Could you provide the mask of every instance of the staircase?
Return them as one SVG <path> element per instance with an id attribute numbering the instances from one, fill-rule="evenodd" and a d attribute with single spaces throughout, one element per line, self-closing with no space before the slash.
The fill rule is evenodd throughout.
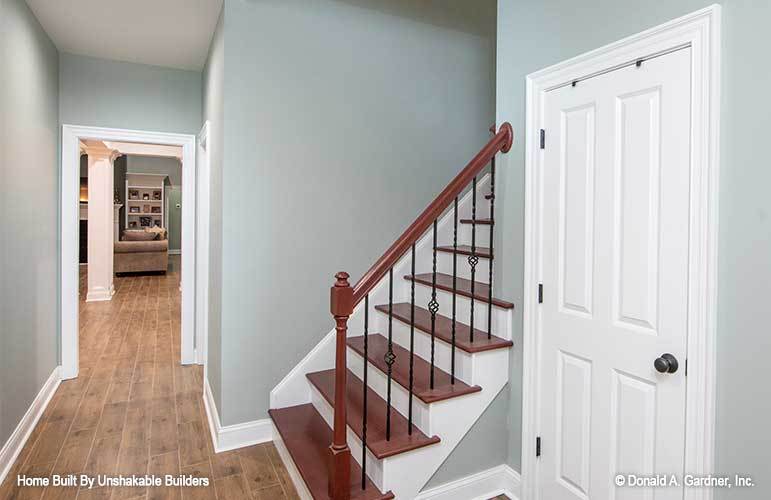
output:
<path id="1" fill-rule="evenodd" d="M 495 155 L 508 152 L 514 139 L 511 126 L 506 122 L 486 145 L 372 267 L 355 286 L 350 286 L 348 273 L 339 272 L 331 292 L 331 309 L 336 326 L 272 391 L 270 415 L 275 426 L 275 443 L 303 499 L 414 499 L 419 492 L 508 381 L 510 340 L 513 304 L 492 295 L 493 260 Z"/>

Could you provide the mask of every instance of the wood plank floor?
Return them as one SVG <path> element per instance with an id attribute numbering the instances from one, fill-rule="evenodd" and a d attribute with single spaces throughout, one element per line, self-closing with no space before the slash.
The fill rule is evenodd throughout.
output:
<path id="1" fill-rule="evenodd" d="M 275 500 L 299 498 L 273 445 L 269 443 L 218 454 L 214 454 L 202 399 L 202 366 L 180 366 L 180 320 L 179 257 L 170 257 L 170 271 L 165 275 L 140 275 L 115 278 L 117 292 L 111 302 L 85 303 L 85 266 L 81 266 L 80 337 L 80 376 L 76 379 L 62 382 L 0 489 L 0 500 L 40 499 L 159 500 L 164 499 Z M 19 474 L 35 477 L 69 473 L 95 475 L 191 474 L 209 479 L 210 487 L 113 488 L 108 486 L 91 489 L 72 487 L 19 487 L 16 483 Z"/>

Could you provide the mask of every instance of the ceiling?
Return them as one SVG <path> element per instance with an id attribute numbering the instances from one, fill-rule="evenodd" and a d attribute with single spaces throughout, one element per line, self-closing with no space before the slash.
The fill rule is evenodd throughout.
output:
<path id="1" fill-rule="evenodd" d="M 199 70 L 203 68 L 222 4 L 221 0 L 26 0 L 35 15 L 58 49 L 63 52 L 114 60 L 191 70 Z"/>

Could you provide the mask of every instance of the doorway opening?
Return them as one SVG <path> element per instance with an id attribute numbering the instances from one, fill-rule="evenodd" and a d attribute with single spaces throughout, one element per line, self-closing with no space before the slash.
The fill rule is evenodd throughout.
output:
<path id="1" fill-rule="evenodd" d="M 119 301 L 109 306 L 119 316 L 122 309 L 138 310 L 150 300 L 164 299 L 164 305 L 152 305 L 159 316 L 177 324 L 179 333 L 172 350 L 182 364 L 196 364 L 196 245 L 209 243 L 196 240 L 196 155 L 194 135 L 150 132 L 64 125 L 62 132 L 61 252 L 61 375 L 63 379 L 76 378 L 79 372 L 81 352 L 93 355 L 88 345 L 80 346 L 84 324 L 79 318 L 82 307 L 87 322 L 103 320 L 99 303 Z M 102 346 L 109 331 L 92 331 L 88 330 Z M 119 321 L 123 328 L 133 328 L 130 315 L 122 314 Z"/>

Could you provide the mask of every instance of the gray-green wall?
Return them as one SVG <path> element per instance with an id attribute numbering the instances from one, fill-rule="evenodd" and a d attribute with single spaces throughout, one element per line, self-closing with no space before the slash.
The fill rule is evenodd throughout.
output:
<path id="1" fill-rule="evenodd" d="M 221 371 L 222 363 L 221 352 L 222 253 L 222 180 L 224 141 L 224 53 L 225 49 L 224 28 L 224 9 L 222 9 L 212 40 L 203 73 L 203 85 L 202 100 L 203 120 L 209 122 L 208 150 L 210 159 L 210 227 L 208 311 L 207 375 L 218 411 L 222 408 L 221 399 Z"/>
<path id="2" fill-rule="evenodd" d="M 182 169 L 180 160 L 175 158 L 134 155 L 127 155 L 127 173 L 141 173 L 164 174 L 169 177 L 170 185 L 166 188 L 168 192 L 168 222 L 167 227 L 170 250 L 181 250 L 181 207 L 176 209 L 176 203 L 181 205 L 182 179 Z M 125 184 L 120 194 L 122 199 L 125 198 Z"/>
<path id="3" fill-rule="evenodd" d="M 58 272 L 58 104 L 58 55 L 56 49 L 23 0 L 0 0 L 0 64 L 4 69 L 0 83 L 0 209 L 6 215 L 0 242 L 0 449 L 7 440 L 58 363 L 58 297 L 56 287 Z"/>
<path id="4" fill-rule="evenodd" d="M 771 70 L 766 63 L 771 42 L 767 25 L 771 17 L 771 1 L 725 0 L 723 6 L 721 153 L 719 260 L 718 282 L 716 469 L 721 472 L 754 475 L 758 486 L 749 490 L 716 490 L 716 499 L 771 498 L 771 462 L 769 458 L 771 435 L 767 429 L 771 406 L 767 381 L 768 361 L 771 357 L 771 333 L 766 316 L 771 289 L 771 174 L 765 149 L 771 130 L 771 111 L 766 93 L 771 85 Z M 518 303 L 522 302 L 523 236 L 525 76 L 529 73 L 711 4 L 705 0 L 674 0 L 666 2 L 640 2 L 629 0 L 595 0 L 578 3 L 571 0 L 499 0 L 498 18 L 497 119 L 511 121 L 519 138 L 510 154 L 501 161 L 501 210 L 507 217 L 499 253 L 507 258 L 502 259 L 504 295 Z M 521 352 L 517 352 L 512 363 L 509 463 L 519 470 L 521 445 Z M 517 308 L 515 338 L 521 347 L 521 308 Z"/>
<path id="5" fill-rule="evenodd" d="M 125 62 L 112 61 L 90 57 L 60 53 L 60 123 L 66 124 L 196 134 L 201 127 L 201 72 L 180 70 Z"/>
<path id="6" fill-rule="evenodd" d="M 207 370 L 224 425 L 266 418 L 270 391 L 332 327 L 327 294 L 335 272 L 343 269 L 358 278 L 488 139 L 494 113 L 494 2 L 379 0 L 277 0 L 259 1 L 229 0 L 225 2 L 224 115 L 226 132 L 222 178 L 222 288 L 219 374 L 211 364 Z"/>

